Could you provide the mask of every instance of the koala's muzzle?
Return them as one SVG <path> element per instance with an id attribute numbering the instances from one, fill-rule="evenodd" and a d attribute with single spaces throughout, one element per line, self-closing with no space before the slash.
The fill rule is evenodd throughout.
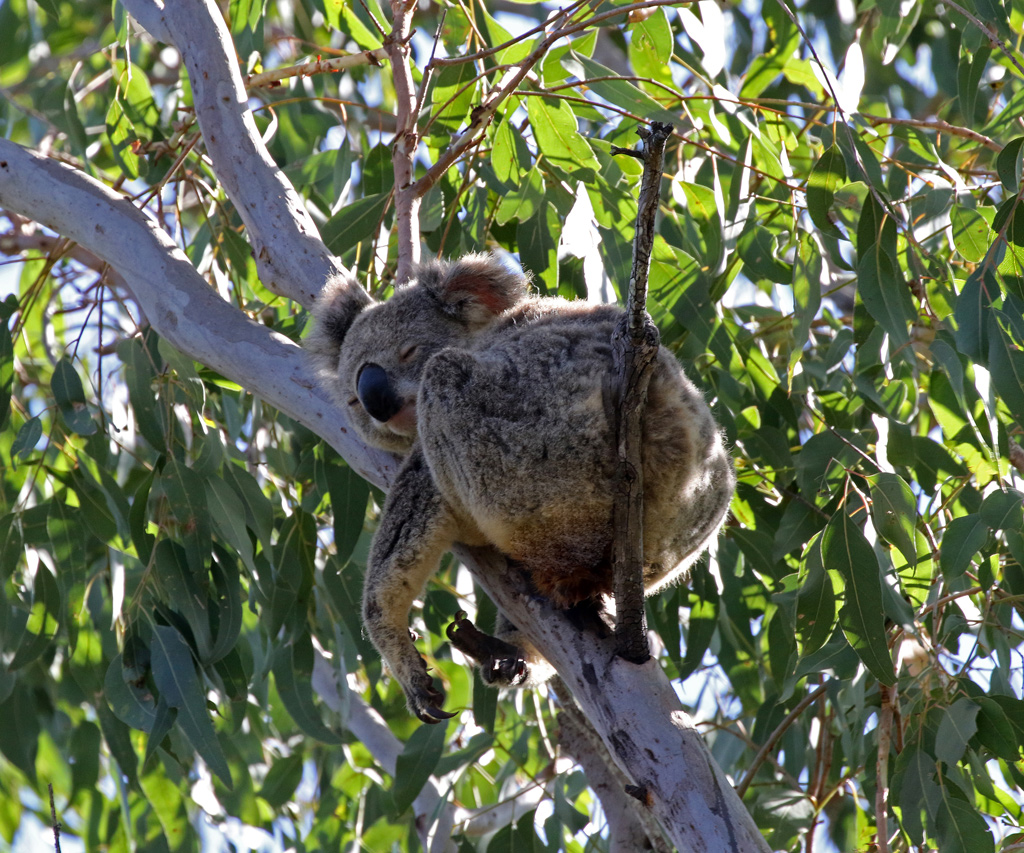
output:
<path id="1" fill-rule="evenodd" d="M 357 395 L 366 412 L 377 421 L 384 423 L 388 421 L 402 409 L 402 402 L 391 386 L 386 370 L 374 363 L 367 363 L 360 369 L 357 379 Z"/>

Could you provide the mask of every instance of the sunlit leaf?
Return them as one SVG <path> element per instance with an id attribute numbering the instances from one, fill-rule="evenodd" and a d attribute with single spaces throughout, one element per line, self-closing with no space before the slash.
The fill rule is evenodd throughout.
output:
<path id="1" fill-rule="evenodd" d="M 446 725 L 435 725 L 433 726 L 421 726 L 413 732 L 397 760 L 394 785 L 392 795 L 396 811 L 400 813 L 404 812 L 420 792 L 437 765 L 446 743 Z"/>
<path id="2" fill-rule="evenodd" d="M 896 679 L 891 656 L 887 646 L 881 595 L 881 579 L 877 559 L 863 533 L 846 512 L 838 511 L 826 526 L 821 542 L 821 548 L 824 567 L 831 572 L 835 571 L 845 579 L 845 602 L 840 612 L 840 622 L 851 645 L 874 676 L 887 685 L 894 684 Z"/>
<path id="3" fill-rule="evenodd" d="M 980 515 L 972 513 L 964 516 L 952 519 L 946 528 L 941 540 L 940 565 L 944 576 L 951 582 L 960 578 L 969 566 L 971 561 L 988 539 L 989 530 Z"/>
<path id="4" fill-rule="evenodd" d="M 189 648 L 179 632 L 172 627 L 157 625 L 153 629 L 152 656 L 153 678 L 162 700 L 178 711 L 177 723 L 193 747 L 228 789 L 232 787 L 231 774 L 208 713 L 204 695 Z"/>

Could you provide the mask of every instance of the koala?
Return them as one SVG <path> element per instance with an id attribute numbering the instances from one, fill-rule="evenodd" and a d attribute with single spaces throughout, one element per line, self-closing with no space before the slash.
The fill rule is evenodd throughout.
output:
<path id="1" fill-rule="evenodd" d="M 561 609 L 600 600 L 612 594 L 611 544 L 616 450 L 616 415 L 610 391 L 613 362 L 611 336 L 623 309 L 530 294 L 528 277 L 493 255 L 477 254 L 452 262 L 427 262 L 388 301 L 376 302 L 349 277 L 329 279 L 314 308 L 315 325 L 305 344 L 324 389 L 348 412 L 355 429 L 367 443 L 405 456 L 390 490 L 370 550 L 362 602 L 366 632 L 406 694 L 410 711 L 427 723 L 450 717 L 407 628 L 411 606 L 453 543 L 493 546 L 522 567 L 536 591 Z M 644 585 L 648 595 L 682 577 L 722 527 L 734 490 L 735 473 L 719 429 L 700 391 L 688 380 L 673 354 L 661 347 L 651 377 L 642 435 L 644 479 Z M 540 683 L 552 670 L 506 620 L 499 620 L 498 659 L 484 662 L 483 675 L 492 684 L 518 686 Z M 478 645 L 462 630 L 470 655 Z"/>

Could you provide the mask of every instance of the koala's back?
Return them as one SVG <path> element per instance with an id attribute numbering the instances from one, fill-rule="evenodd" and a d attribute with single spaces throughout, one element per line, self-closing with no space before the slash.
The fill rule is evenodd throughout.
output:
<path id="1" fill-rule="evenodd" d="M 418 399 L 419 439 L 436 484 L 463 522 L 460 539 L 493 544 L 528 568 L 539 591 L 563 607 L 612 590 L 610 563 L 614 472 L 616 465 L 611 336 L 621 309 L 545 298 L 525 300 L 474 339 L 468 349 L 447 348 L 432 356 L 424 371 Z M 645 560 L 650 588 L 670 581 L 689 558 L 695 558 L 718 529 L 731 495 L 732 470 L 717 428 L 699 391 L 687 380 L 675 358 L 664 348 L 659 354 L 650 388 L 643 439 L 645 478 Z"/>

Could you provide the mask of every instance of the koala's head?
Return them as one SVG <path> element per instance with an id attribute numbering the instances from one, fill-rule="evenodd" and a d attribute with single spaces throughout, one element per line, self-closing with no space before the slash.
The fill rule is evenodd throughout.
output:
<path id="1" fill-rule="evenodd" d="M 454 262 L 433 261 L 420 266 L 409 284 L 400 287 L 387 302 L 376 302 L 352 279 L 338 276 L 329 280 L 314 306 L 315 327 L 304 345 L 314 361 L 320 381 L 340 405 L 347 410 L 355 427 L 368 444 L 398 453 L 408 453 L 416 437 L 416 400 L 424 365 L 434 353 L 448 346 L 466 346 L 498 317 L 527 296 L 528 279 L 521 271 L 513 271 L 498 257 L 479 253 Z"/>

